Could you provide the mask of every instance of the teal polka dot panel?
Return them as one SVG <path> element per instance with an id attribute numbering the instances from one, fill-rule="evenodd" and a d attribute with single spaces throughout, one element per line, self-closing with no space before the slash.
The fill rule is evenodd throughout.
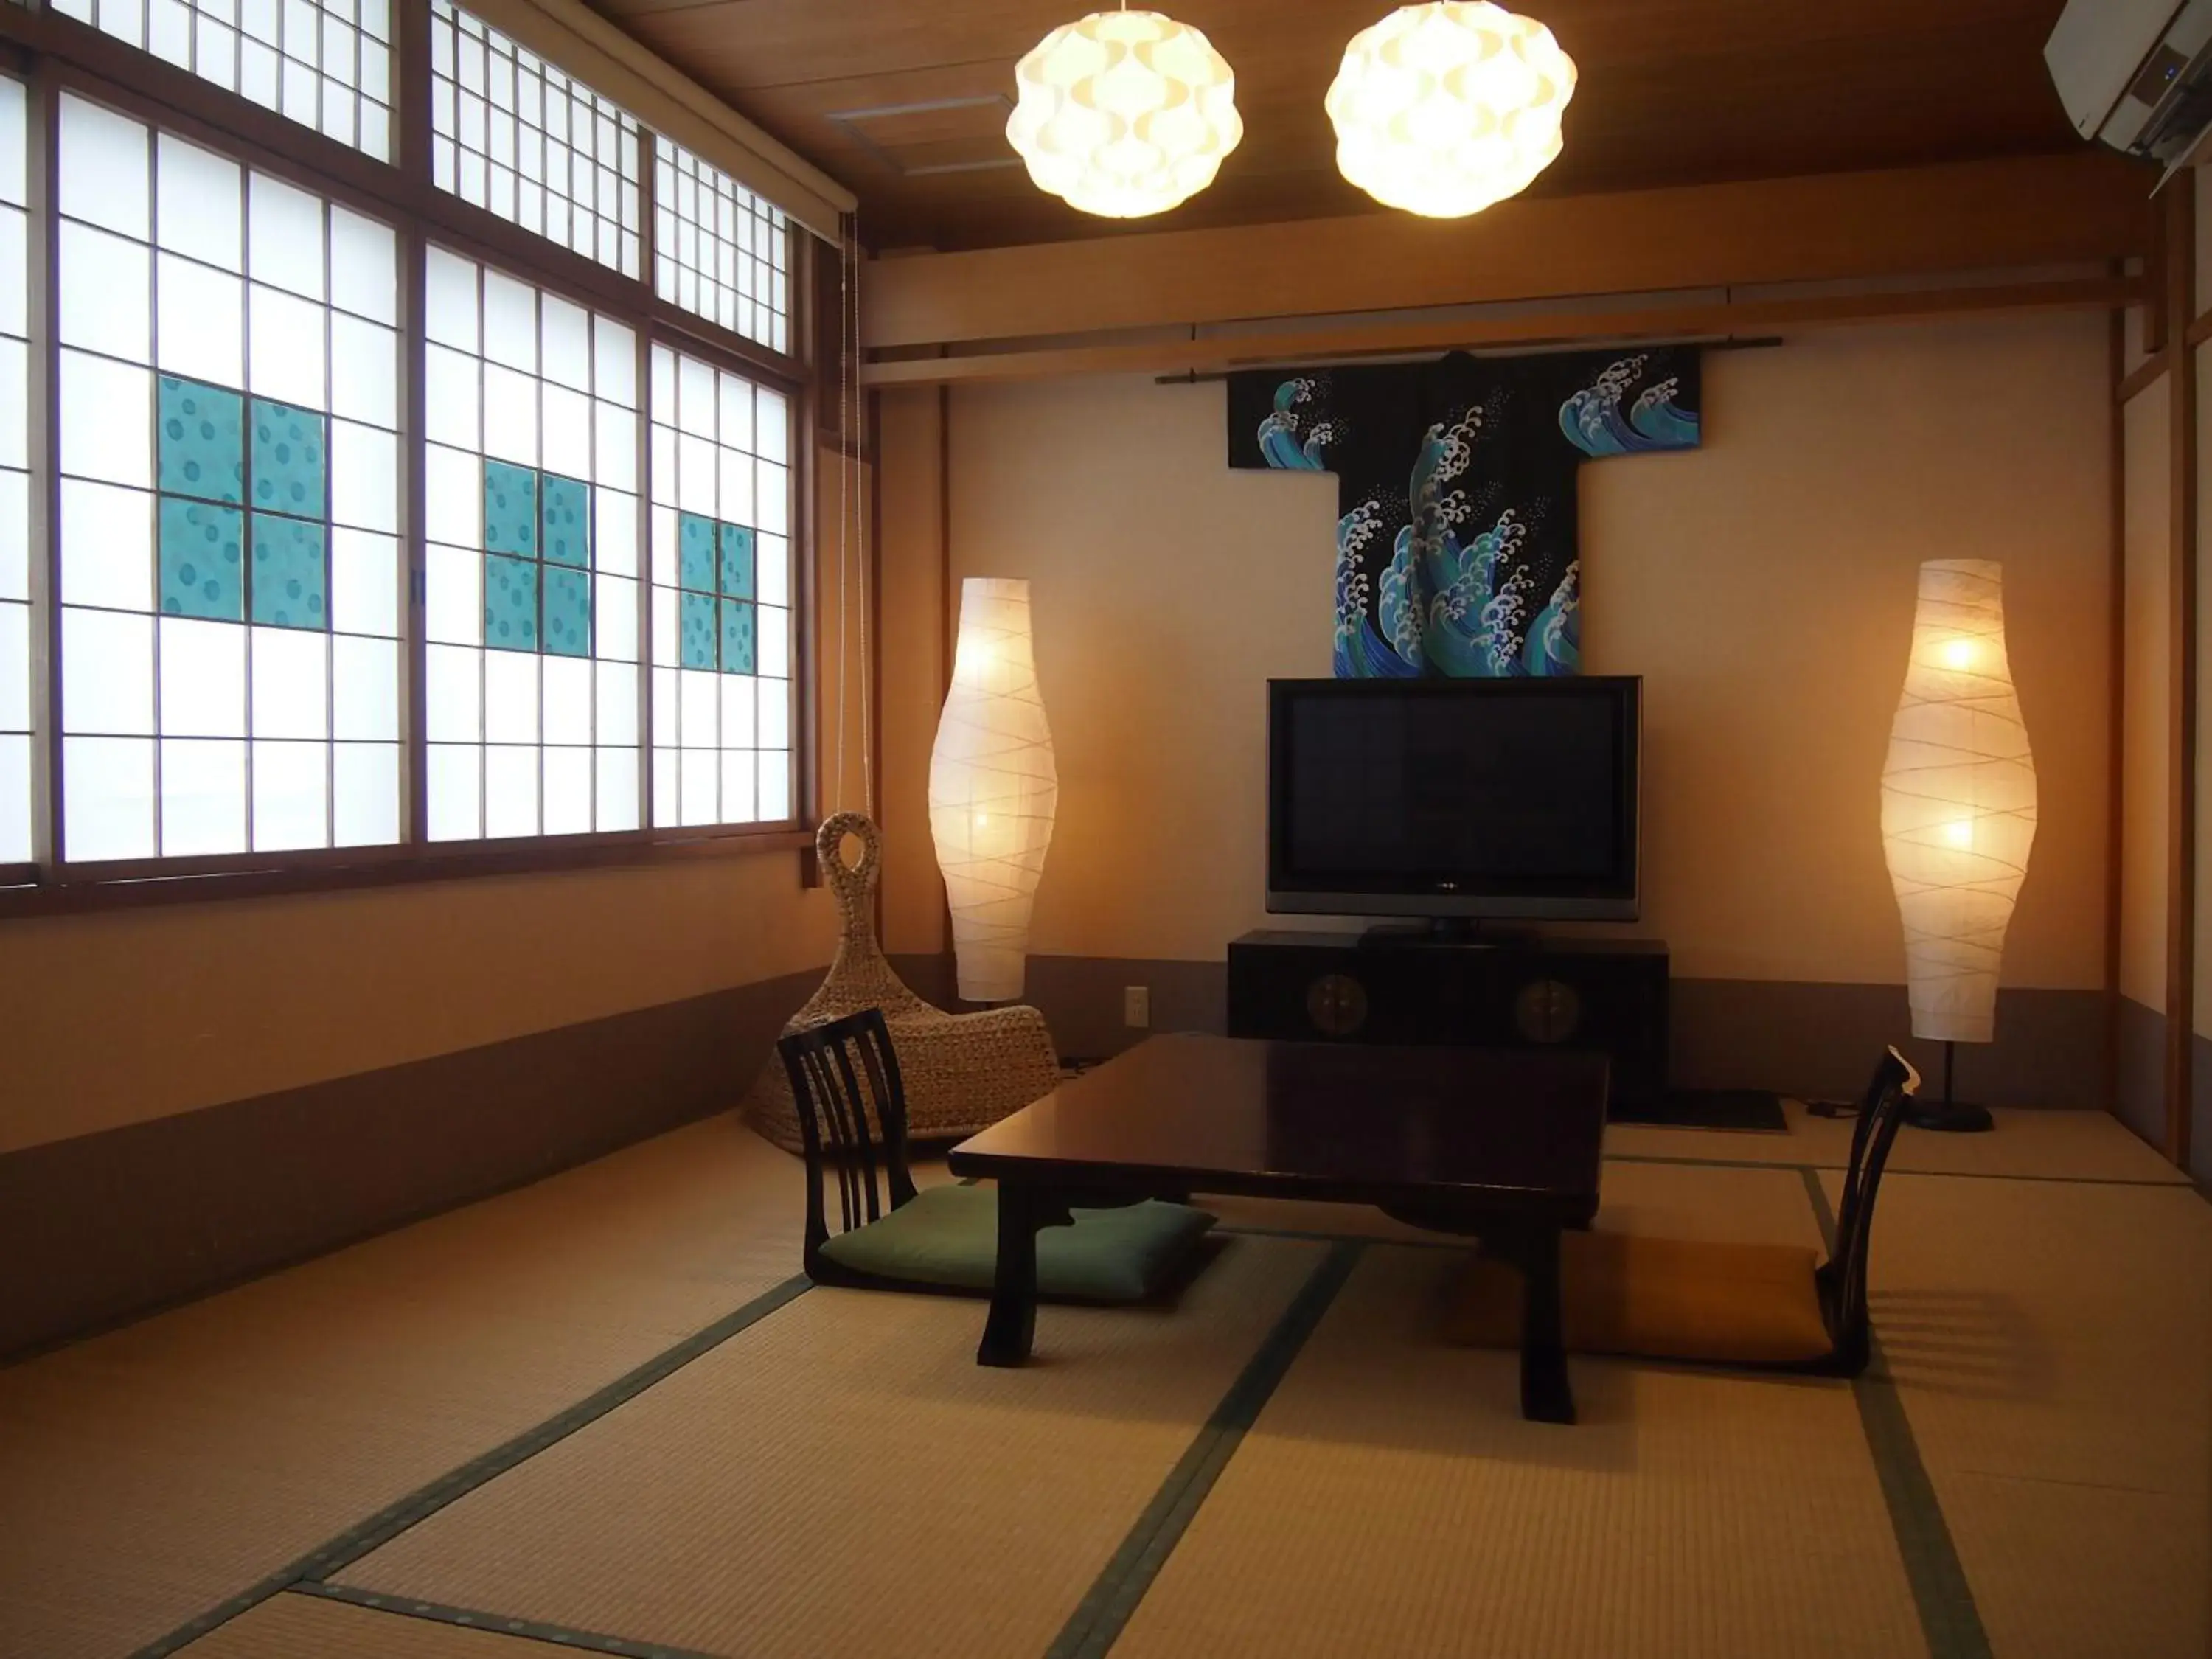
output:
<path id="1" fill-rule="evenodd" d="M 755 605 L 747 602 L 726 599 L 720 601 L 720 624 L 721 669 L 726 673 L 750 675 L 756 672 L 756 623 Z"/>
<path id="2" fill-rule="evenodd" d="M 716 586 L 716 526 L 714 521 L 698 514 L 684 513 L 678 515 L 678 578 L 681 587 L 701 592 L 713 594 Z"/>
<path id="3" fill-rule="evenodd" d="M 749 599 L 755 597 L 754 582 L 755 548 L 753 530 L 724 522 L 720 526 L 720 591 L 726 597 Z"/>
<path id="4" fill-rule="evenodd" d="M 483 544 L 487 552 L 512 554 L 533 558 L 539 555 L 538 523 L 538 475 L 534 469 L 487 459 L 483 468 Z"/>
<path id="5" fill-rule="evenodd" d="M 484 559 L 484 643 L 492 648 L 533 652 L 538 649 L 538 605 L 539 567 L 534 561 L 489 554 Z"/>
<path id="6" fill-rule="evenodd" d="M 239 392 L 166 375 L 158 380 L 157 488 L 164 493 L 229 503 L 242 503 L 244 497 L 244 399 Z"/>
<path id="7" fill-rule="evenodd" d="M 257 510 L 319 519 L 327 514 L 327 432 L 324 416 L 259 398 L 252 400 L 252 504 Z"/>
<path id="8" fill-rule="evenodd" d="M 578 657 L 591 655 L 592 609 L 591 578 L 585 572 L 549 564 L 542 569 L 544 649 L 549 653 Z"/>
<path id="9" fill-rule="evenodd" d="M 590 565 L 590 486 L 580 481 L 549 474 L 542 476 L 543 557 L 549 562 L 583 568 Z"/>
<path id="10" fill-rule="evenodd" d="M 165 615 L 237 622 L 243 620 L 244 574 L 241 559 L 245 515 L 240 509 L 165 496 L 159 502 L 160 606 Z"/>
<path id="11" fill-rule="evenodd" d="M 250 592 L 252 621 L 265 625 L 319 630 L 328 626 L 328 529 L 322 524 L 257 512 L 252 517 L 252 549 Z"/>
<path id="12" fill-rule="evenodd" d="M 686 592 L 680 595 L 679 660 L 684 668 L 714 671 L 718 663 L 716 601 L 711 595 Z"/>

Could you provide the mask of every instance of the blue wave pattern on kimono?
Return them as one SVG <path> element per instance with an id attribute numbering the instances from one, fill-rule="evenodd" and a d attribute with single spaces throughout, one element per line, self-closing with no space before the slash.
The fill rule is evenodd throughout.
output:
<path id="1" fill-rule="evenodd" d="M 1479 412 L 1470 410 L 1456 425 L 1432 427 L 1425 436 L 1409 483 L 1410 525 L 1399 534 L 1398 552 L 1407 568 L 1409 589 L 1418 582 L 1423 619 L 1417 638 L 1427 672 L 1458 678 L 1504 678 L 1574 672 L 1574 652 L 1527 648 L 1534 577 L 1524 562 L 1529 529 L 1516 507 L 1507 507 L 1486 527 L 1462 540 L 1462 531 L 1474 514 L 1465 491 L 1456 486 L 1468 471 L 1482 422 Z M 1409 627 L 1406 640 L 1392 635 L 1401 652 L 1415 635 Z M 1538 618 L 1548 626 L 1553 613 L 1549 607 Z"/>
<path id="2" fill-rule="evenodd" d="M 1522 654 L 1522 671 L 1530 677 L 1572 676 L 1579 672 L 1579 560 L 1567 567 L 1550 600 L 1528 629 Z"/>
<path id="3" fill-rule="evenodd" d="M 1693 447 L 1698 444 L 1700 430 L 1698 413 L 1680 410 L 1674 401 L 1680 389 L 1678 380 L 1670 377 L 1644 390 L 1624 416 L 1620 403 L 1649 361 L 1648 355 L 1639 355 L 1610 363 L 1590 386 L 1575 392 L 1561 404 L 1558 416 L 1563 435 L 1589 457 L 1605 457 L 1656 450 Z"/>
<path id="4" fill-rule="evenodd" d="M 1340 517 L 1337 528 L 1332 662 L 1336 678 L 1411 678 L 1421 672 L 1418 612 L 1407 605 L 1410 574 L 1404 559 L 1396 557 L 1382 575 L 1380 602 L 1375 608 L 1392 637 L 1386 641 L 1369 613 L 1373 590 L 1361 563 L 1361 552 L 1380 531 L 1380 507 L 1370 500 Z M 1280 382 L 1273 393 L 1272 410 L 1255 428 L 1256 445 L 1269 468 L 1319 472 L 1328 469 L 1327 449 L 1336 432 L 1328 422 L 1316 422 L 1302 433 L 1298 405 L 1310 398 L 1316 387 L 1310 379 L 1300 377 Z"/>
<path id="5" fill-rule="evenodd" d="M 1370 500 L 1341 518 L 1338 524 L 1335 578 L 1335 622 L 1333 647 L 1333 672 L 1337 678 L 1410 678 L 1419 672 L 1416 661 L 1401 656 L 1382 639 L 1369 616 L 1370 581 L 1360 563 L 1360 553 L 1380 529 L 1380 505 Z M 1391 582 L 1388 572 L 1384 580 L 1386 596 Z"/>
<path id="6" fill-rule="evenodd" d="M 1327 470 L 1323 453 L 1334 433 L 1328 422 L 1316 423 L 1301 439 L 1295 404 L 1310 395 L 1314 385 L 1309 379 L 1298 378 L 1283 382 L 1275 392 L 1273 411 L 1261 422 L 1256 432 L 1258 447 L 1269 466 L 1280 469 L 1318 471 Z"/>

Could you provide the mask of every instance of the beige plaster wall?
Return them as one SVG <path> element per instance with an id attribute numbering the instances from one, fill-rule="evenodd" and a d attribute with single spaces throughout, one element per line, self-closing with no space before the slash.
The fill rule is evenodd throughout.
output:
<path id="1" fill-rule="evenodd" d="M 1586 662 L 1593 672 L 1643 673 L 1648 683 L 1644 933 L 1668 939 L 1680 975 L 1875 982 L 1901 978 L 1901 951 L 1877 834 L 1879 772 L 1907 647 L 1919 560 L 1971 554 L 2006 562 L 2012 651 L 2042 775 L 2042 823 L 2007 963 L 2009 983 L 2091 988 L 2102 982 L 2107 672 L 2106 351 L 2102 319 L 2065 316 L 1813 333 L 1777 349 L 1708 356 L 1705 449 L 1592 463 L 1582 471 Z M 1039 896 L 1032 949 L 1041 953 L 1213 960 L 1237 933 L 1264 923 L 1264 680 L 1328 672 L 1334 480 L 1228 470 L 1221 387 L 1108 378 L 956 389 L 950 402 L 951 571 L 1031 579 L 1042 682 L 1056 740 L 1062 789 L 1060 823 Z M 902 579 L 919 605 L 939 554 L 922 455 L 936 435 L 919 403 L 885 422 L 884 591 Z M 927 846 L 907 822 L 896 835 L 892 913 L 920 928 Z M 925 755 L 934 708 L 896 745 Z"/>

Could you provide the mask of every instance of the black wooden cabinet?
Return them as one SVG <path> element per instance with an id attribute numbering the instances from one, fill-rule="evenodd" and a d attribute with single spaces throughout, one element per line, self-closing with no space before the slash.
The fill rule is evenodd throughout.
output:
<path id="1" fill-rule="evenodd" d="M 1238 1037 L 1504 1048 L 1555 1047 L 1604 1052 L 1611 1059 L 1612 1102 L 1642 1108 L 1656 1107 L 1667 1089 L 1669 961 L 1664 944 L 1655 941 L 1590 939 L 1489 943 L 1396 939 L 1382 944 L 1352 934 L 1283 930 L 1249 933 L 1229 945 L 1227 1032 Z"/>

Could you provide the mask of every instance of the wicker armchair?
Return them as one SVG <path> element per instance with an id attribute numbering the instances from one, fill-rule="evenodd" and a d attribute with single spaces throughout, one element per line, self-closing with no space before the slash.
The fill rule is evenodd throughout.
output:
<path id="1" fill-rule="evenodd" d="M 872 928 L 872 900 L 881 863 L 881 834 L 871 818 L 846 811 L 826 819 L 817 834 L 817 854 L 841 908 L 842 933 L 825 982 L 784 1028 L 787 1036 L 872 1006 L 882 1009 L 904 1081 L 908 1134 L 917 1139 L 955 1138 L 975 1133 L 1054 1090 L 1061 1080 L 1058 1060 L 1042 1016 L 1036 1008 L 1018 1005 L 955 1016 L 923 1001 L 899 979 L 884 956 Z M 805 1151 L 788 1079 L 781 1062 L 770 1055 L 744 1106 L 752 1125 L 767 1139 L 793 1153 Z M 843 862 L 841 844 L 848 834 L 864 848 L 857 866 Z"/>

